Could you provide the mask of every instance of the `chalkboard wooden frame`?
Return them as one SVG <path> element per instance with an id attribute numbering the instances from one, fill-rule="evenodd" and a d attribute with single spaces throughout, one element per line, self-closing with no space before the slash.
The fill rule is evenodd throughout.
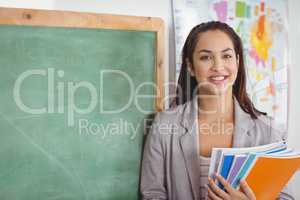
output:
<path id="1" fill-rule="evenodd" d="M 65 11 L 40 10 L 34 9 L 9 8 L 0 7 L 0 25 L 20 25 L 37 26 L 52 27 L 87 28 L 103 29 L 124 30 L 149 31 L 156 32 L 156 50 L 155 71 L 156 75 L 155 78 L 157 87 L 156 92 L 155 107 L 157 111 L 163 110 L 164 106 L 164 67 L 163 69 L 164 61 L 164 23 L 162 19 L 154 17 L 148 17 L 128 16 L 122 15 L 102 14 L 88 13 Z"/>

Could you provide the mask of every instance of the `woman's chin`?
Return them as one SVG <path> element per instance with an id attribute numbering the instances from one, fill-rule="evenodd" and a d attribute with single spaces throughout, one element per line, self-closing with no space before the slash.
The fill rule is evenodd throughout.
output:
<path id="1" fill-rule="evenodd" d="M 202 92 L 200 92 L 200 94 L 207 95 L 222 95 L 226 94 L 226 93 L 231 91 L 231 88 L 229 87 L 219 86 L 216 86 L 212 87 L 208 87 L 204 89 L 205 88 L 202 88 Z"/>
<path id="2" fill-rule="evenodd" d="M 227 90 L 224 88 L 216 88 L 215 90 L 211 91 L 210 90 L 210 95 L 214 95 L 219 96 L 223 95 L 227 93 Z"/>

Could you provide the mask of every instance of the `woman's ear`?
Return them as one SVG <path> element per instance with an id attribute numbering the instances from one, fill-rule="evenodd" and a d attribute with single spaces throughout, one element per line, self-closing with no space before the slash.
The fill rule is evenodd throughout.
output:
<path id="1" fill-rule="evenodd" d="M 188 58 L 186 58 L 186 62 L 188 71 L 189 72 L 191 76 L 195 76 L 195 73 L 191 63 L 190 62 Z"/>

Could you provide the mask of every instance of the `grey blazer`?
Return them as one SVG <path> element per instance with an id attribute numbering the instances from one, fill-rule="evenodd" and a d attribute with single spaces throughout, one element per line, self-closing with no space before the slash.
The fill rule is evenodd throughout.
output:
<path id="1" fill-rule="evenodd" d="M 197 102 L 195 97 L 193 100 L 177 107 L 157 114 L 155 118 L 150 131 L 147 137 L 143 154 L 140 189 L 143 200 L 161 200 L 165 199 L 172 200 L 199 200 L 200 194 L 200 171 L 198 151 L 197 126 Z M 285 139 L 285 132 L 277 130 L 271 118 L 264 116 L 260 116 L 255 121 L 248 114 L 243 111 L 236 100 L 234 100 L 235 123 L 233 139 L 233 147 L 247 147 L 261 145 Z M 279 200 L 294 199 L 289 189 L 290 182 L 279 195 Z"/>

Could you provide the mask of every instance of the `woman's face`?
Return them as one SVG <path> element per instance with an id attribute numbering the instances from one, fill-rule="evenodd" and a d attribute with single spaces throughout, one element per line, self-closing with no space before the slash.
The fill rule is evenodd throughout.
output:
<path id="1" fill-rule="evenodd" d="M 198 83 L 198 91 L 202 94 L 212 94 L 210 95 L 221 94 L 232 90 L 232 86 L 236 78 L 238 69 L 238 59 L 235 52 L 233 44 L 231 40 L 227 34 L 219 30 L 214 30 L 212 31 L 207 31 L 200 34 L 195 49 L 193 53 L 193 59 L 192 63 L 188 61 L 188 67 L 191 75 L 195 77 Z"/>

